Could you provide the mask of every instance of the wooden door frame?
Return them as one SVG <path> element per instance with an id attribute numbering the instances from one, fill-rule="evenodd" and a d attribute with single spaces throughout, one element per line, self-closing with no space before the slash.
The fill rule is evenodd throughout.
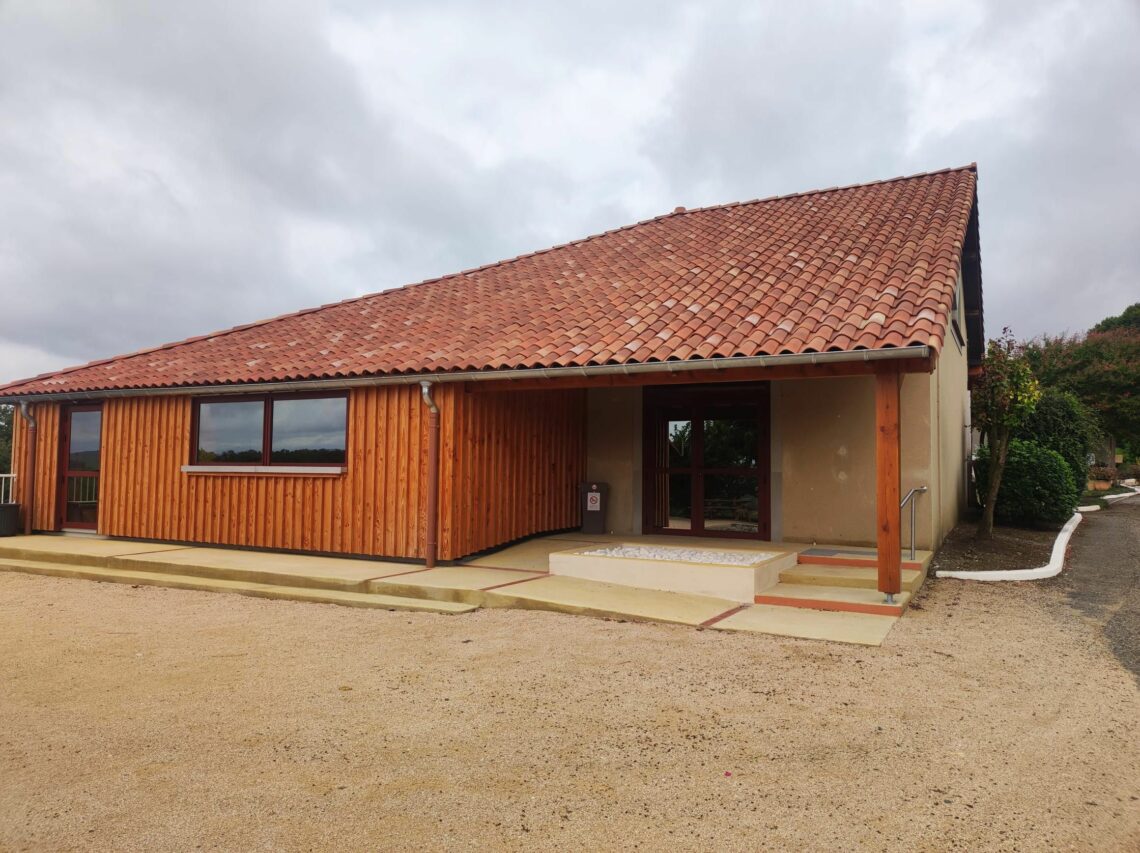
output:
<path id="1" fill-rule="evenodd" d="M 643 495 L 642 529 L 644 533 L 713 538 L 734 538 L 765 541 L 771 536 L 771 388 L 770 382 L 678 386 L 650 386 L 645 389 L 643 404 Z M 673 409 L 687 408 L 692 416 L 694 435 L 694 456 L 703 456 L 703 447 L 697 447 L 696 435 L 703 432 L 703 426 L 697 423 L 704 409 L 721 407 L 730 408 L 734 406 L 756 408 L 760 431 L 756 471 L 754 475 L 728 469 L 708 469 L 703 464 L 703 458 L 694 458 L 689 468 L 691 472 L 692 529 L 679 529 L 656 526 L 654 512 L 657 501 L 658 476 L 669 467 L 658 464 L 658 422 L 661 415 Z M 758 480 L 757 533 L 703 530 L 703 477 L 710 474 L 722 473 L 732 476 L 756 476 Z"/>
<path id="2" fill-rule="evenodd" d="M 100 432 L 99 447 L 100 469 L 95 475 L 102 479 L 103 425 L 103 404 L 98 402 L 81 404 L 64 404 L 60 406 L 58 454 L 54 524 L 56 532 L 67 529 L 90 530 L 97 533 L 98 527 L 98 517 L 94 523 L 66 522 L 67 486 L 69 468 L 71 425 L 71 415 L 76 412 L 91 411 L 100 411 Z"/>

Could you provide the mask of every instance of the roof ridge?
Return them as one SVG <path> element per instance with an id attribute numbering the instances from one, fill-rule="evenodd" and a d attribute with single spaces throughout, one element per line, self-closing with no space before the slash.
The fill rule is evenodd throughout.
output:
<path id="1" fill-rule="evenodd" d="M 890 178 L 794 192 L 763 197 L 742 201 L 730 202 L 697 208 L 678 210 L 660 217 L 658 219 L 695 213 L 795 198 L 857 189 L 911 180 L 956 172 L 977 172 L 977 161 L 958 167 L 951 167 Z"/>
<path id="2" fill-rule="evenodd" d="M 456 279 L 567 248 L 671 218 L 758 204 L 882 185 L 957 172 L 977 172 L 977 161 L 966 165 L 859 183 L 780 194 L 743 201 L 737 201 L 689 209 L 678 209 L 642 220 L 512 257 L 481 265 L 457 272 L 433 277 L 267 318 L 118 355 L 43 373 L 13 382 L 0 385 L 0 392 L 6 392 L 23 385 L 107 364 L 165 351 L 205 340 L 222 337 L 336 307 L 343 306 L 397 292 L 452 279 Z"/>

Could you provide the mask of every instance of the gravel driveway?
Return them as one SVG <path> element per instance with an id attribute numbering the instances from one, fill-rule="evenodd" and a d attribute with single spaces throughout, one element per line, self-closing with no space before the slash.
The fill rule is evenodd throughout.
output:
<path id="1" fill-rule="evenodd" d="M 409 847 L 433 849 L 658 849 L 1137 850 L 1140 843 L 1140 692 L 1093 620 L 1070 605 L 1061 586 L 933 581 L 879 649 L 496 609 L 461 617 L 393 613 L 0 573 L 0 849 L 225 849 L 358 850 Z"/>
<path id="2" fill-rule="evenodd" d="M 1104 631 L 1113 653 L 1140 681 L 1140 496 L 1118 502 L 1109 510 L 1085 514 L 1070 543 L 1070 552 L 1065 571 L 1051 582 L 1066 591 L 1070 603 Z"/>

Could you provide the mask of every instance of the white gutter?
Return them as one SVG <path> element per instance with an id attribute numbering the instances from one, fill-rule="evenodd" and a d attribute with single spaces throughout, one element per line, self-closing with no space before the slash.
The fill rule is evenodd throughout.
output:
<path id="1" fill-rule="evenodd" d="M 1083 518 L 1079 512 L 1073 515 L 1063 527 L 1054 543 L 1049 561 L 1045 565 L 1031 569 L 983 571 L 936 571 L 937 578 L 950 578 L 968 580 L 993 581 L 1018 581 L 1043 579 L 1055 576 L 1061 572 L 1068 543 L 1073 533 Z"/>
<path id="2" fill-rule="evenodd" d="M 0 402 L 39 402 L 143 396 L 208 395 L 259 393 L 279 391 L 332 390 L 374 386 L 419 384 L 425 381 L 442 383 L 496 381 L 508 386 L 511 380 L 576 378 L 599 376 L 657 374 L 673 375 L 695 371 L 720 371 L 747 368 L 771 368 L 785 366 L 860 363 L 928 358 L 933 354 L 929 346 L 908 346 L 851 351 L 695 359 L 659 362 L 547 368 L 516 368 L 508 369 L 395 374 L 347 378 L 183 386 L 99 390 L 68 392 L 0 395 Z"/>

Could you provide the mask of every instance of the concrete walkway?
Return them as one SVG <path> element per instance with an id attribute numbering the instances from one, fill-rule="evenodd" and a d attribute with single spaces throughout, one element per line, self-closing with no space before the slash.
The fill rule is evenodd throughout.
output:
<path id="1" fill-rule="evenodd" d="M 111 582 L 152 585 L 355 606 L 462 614 L 481 607 L 535 609 L 622 620 L 658 622 L 717 630 L 760 633 L 879 646 L 898 617 L 761 605 L 746 605 L 714 597 L 643 589 L 555 575 L 535 569 L 548 561 L 550 553 L 609 540 L 568 534 L 531 540 L 464 565 L 426 569 L 416 564 L 140 542 L 90 537 L 41 535 L 0 539 L 0 569 Z"/>

